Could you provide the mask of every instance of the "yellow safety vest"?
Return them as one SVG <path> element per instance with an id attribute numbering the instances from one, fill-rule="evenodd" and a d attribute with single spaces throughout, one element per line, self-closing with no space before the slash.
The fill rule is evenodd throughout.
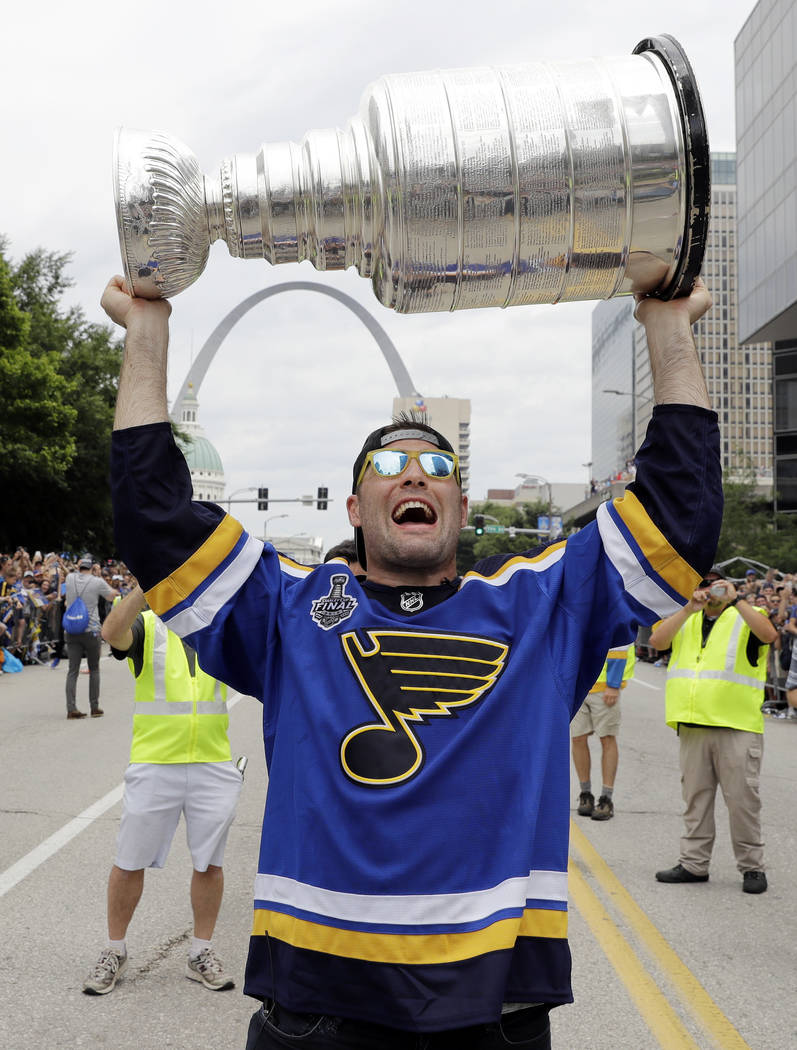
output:
<path id="1" fill-rule="evenodd" d="M 205 673 L 196 661 L 195 673 L 192 677 L 181 639 L 167 628 L 155 614 L 148 610 L 142 613 L 145 629 L 143 664 L 141 672 L 136 679 L 133 736 L 130 758 L 131 763 L 167 764 L 230 761 L 231 753 L 227 732 L 229 721 L 226 703 L 226 686 Z M 133 661 L 129 660 L 130 667 L 134 674 Z"/>
<path id="2" fill-rule="evenodd" d="M 749 663 L 746 650 L 750 629 L 736 609 L 729 607 L 723 611 L 710 631 L 705 647 L 701 649 L 703 613 L 692 614 L 673 639 L 666 686 L 666 723 L 675 729 L 679 722 L 726 727 L 763 734 L 764 723 L 761 708 L 766 673 L 768 645 L 760 644 L 757 666 Z"/>
<path id="3" fill-rule="evenodd" d="M 625 667 L 623 673 L 620 688 L 624 689 L 633 672 L 635 663 L 635 648 L 634 643 L 630 643 L 626 646 L 618 646 L 609 651 L 598 679 L 590 690 L 590 694 L 604 692 L 607 686 L 608 659 L 626 659 Z"/>

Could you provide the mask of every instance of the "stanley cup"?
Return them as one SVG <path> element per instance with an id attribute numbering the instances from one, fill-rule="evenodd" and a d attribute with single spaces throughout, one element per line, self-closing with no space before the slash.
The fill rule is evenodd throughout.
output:
<path id="1" fill-rule="evenodd" d="M 222 238 L 232 256 L 278 264 L 308 260 L 320 271 L 356 267 L 385 306 L 405 313 L 597 299 L 642 292 L 669 298 L 689 293 L 703 261 L 710 199 L 708 142 L 697 85 L 684 51 L 672 37 L 643 39 L 631 56 L 385 76 L 367 90 L 358 114 L 344 129 L 310 131 L 301 142 L 267 144 L 256 154 L 239 153 L 223 161 L 217 177 L 204 176 L 194 155 L 170 134 L 122 129 L 117 133 L 114 173 L 118 226 L 127 283 L 136 296 L 171 297 L 193 283 L 205 267 L 211 242 Z"/>

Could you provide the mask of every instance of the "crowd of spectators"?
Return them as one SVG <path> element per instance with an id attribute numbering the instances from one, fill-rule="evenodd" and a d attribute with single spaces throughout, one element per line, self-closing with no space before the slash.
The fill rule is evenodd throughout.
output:
<path id="1" fill-rule="evenodd" d="M 79 558 L 89 556 L 85 553 L 51 552 L 44 555 L 38 550 L 31 555 L 25 547 L 19 547 L 12 553 L 0 553 L 0 671 L 3 670 L 9 653 L 24 665 L 36 664 L 57 667 L 62 655 L 64 642 L 61 623 L 64 610 L 64 589 L 67 575 L 76 569 Z M 135 582 L 123 563 L 111 559 L 93 560 L 92 573 L 102 577 L 123 596 L 135 586 Z M 100 598 L 99 613 L 102 621 L 107 614 L 110 605 Z"/>
<path id="2" fill-rule="evenodd" d="M 783 572 L 775 568 L 757 569 L 751 567 L 747 569 L 742 577 L 728 576 L 736 588 L 738 593 L 756 606 L 765 609 L 771 621 L 778 630 L 778 640 L 769 648 L 767 673 L 766 696 L 763 708 L 766 713 L 776 717 L 785 717 L 788 709 L 786 695 L 786 681 L 797 636 L 797 574 Z M 637 656 L 640 660 L 653 663 L 658 666 L 666 666 L 668 654 L 659 652 L 649 646 L 650 628 L 642 628 L 639 633 L 637 644 Z"/>
<path id="3" fill-rule="evenodd" d="M 636 476 L 636 466 L 633 459 L 627 460 L 624 468 L 616 471 L 605 479 L 599 480 L 592 478 L 590 482 L 590 495 L 593 495 L 611 490 L 612 485 L 619 482 L 628 483 L 634 480 Z"/>

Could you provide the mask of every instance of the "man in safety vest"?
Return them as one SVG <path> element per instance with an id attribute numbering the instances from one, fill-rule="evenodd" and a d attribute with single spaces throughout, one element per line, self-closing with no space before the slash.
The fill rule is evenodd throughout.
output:
<path id="1" fill-rule="evenodd" d="M 577 813 L 599 821 L 610 820 L 614 816 L 613 791 L 619 756 L 617 741 L 620 723 L 620 693 L 632 675 L 635 661 L 634 643 L 610 649 L 599 676 L 571 723 L 572 752 L 575 769 L 579 779 L 580 791 Z M 591 763 L 588 738 L 593 732 L 600 738 L 601 746 L 602 789 L 596 806 L 591 787 Z"/>
<path id="2" fill-rule="evenodd" d="M 763 749 L 764 722 L 761 707 L 764 697 L 768 645 L 775 641 L 778 633 L 765 612 L 740 595 L 717 567 L 711 570 L 685 607 L 660 622 L 652 632 L 650 643 L 660 651 L 672 646 L 666 685 L 666 722 L 679 733 L 685 832 L 681 840 L 680 861 L 672 868 L 655 873 L 658 881 L 667 883 L 706 882 L 715 835 L 714 809 L 716 789 L 719 783 L 728 808 L 731 838 L 745 893 L 762 893 L 767 890 L 760 822 L 759 778 Z"/>
<path id="3" fill-rule="evenodd" d="M 223 894 L 223 854 L 242 785 L 242 775 L 231 760 L 225 686 L 202 671 L 194 651 L 147 609 L 143 593 L 138 586 L 112 608 L 101 631 L 117 659 L 127 658 L 135 680 L 135 711 L 130 763 L 126 772 L 122 815 L 117 842 L 117 855 L 109 877 L 107 901 L 108 943 L 83 985 L 83 992 L 97 996 L 111 991 L 127 965 L 126 932 L 143 890 L 145 868 L 163 867 L 182 811 L 185 815 L 187 839 L 194 868 L 191 885 L 194 930 L 185 976 L 214 991 L 234 988 L 234 982 L 226 976 L 211 941 Z"/>

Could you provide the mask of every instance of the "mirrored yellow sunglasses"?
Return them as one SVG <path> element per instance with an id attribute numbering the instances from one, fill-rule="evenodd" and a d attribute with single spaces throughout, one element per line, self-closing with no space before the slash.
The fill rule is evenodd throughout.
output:
<path id="1" fill-rule="evenodd" d="M 357 479 L 356 488 L 360 485 L 369 463 L 377 475 L 385 478 L 399 476 L 413 459 L 417 460 L 421 468 L 428 477 L 436 479 L 448 479 L 454 474 L 459 481 L 459 460 L 457 455 L 448 451 L 380 449 L 368 452 Z"/>

